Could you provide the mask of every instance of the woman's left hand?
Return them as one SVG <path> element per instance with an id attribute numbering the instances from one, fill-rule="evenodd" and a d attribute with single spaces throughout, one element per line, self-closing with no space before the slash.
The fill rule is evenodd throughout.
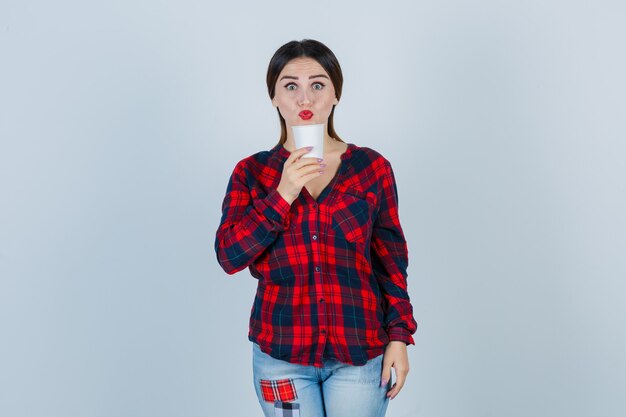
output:
<path id="1" fill-rule="evenodd" d="M 391 341 L 386 347 L 383 358 L 382 385 L 387 385 L 391 377 L 391 367 L 395 368 L 396 377 L 396 381 L 392 387 L 387 393 L 387 396 L 393 399 L 398 395 L 404 384 L 409 370 L 409 364 L 406 343 L 401 341 Z"/>

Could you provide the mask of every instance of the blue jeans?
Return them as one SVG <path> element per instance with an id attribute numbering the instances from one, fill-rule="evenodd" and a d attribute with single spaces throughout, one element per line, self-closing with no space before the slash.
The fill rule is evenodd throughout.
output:
<path id="1" fill-rule="evenodd" d="M 328 359 L 321 368 L 290 363 L 286 361 L 276 359 L 261 351 L 259 345 L 253 342 L 253 376 L 256 393 L 265 417 L 381 417 L 385 415 L 389 400 L 386 394 L 391 386 L 391 379 L 386 386 L 381 386 L 382 362 L 383 354 L 370 360 L 364 366 L 355 366 Z"/>

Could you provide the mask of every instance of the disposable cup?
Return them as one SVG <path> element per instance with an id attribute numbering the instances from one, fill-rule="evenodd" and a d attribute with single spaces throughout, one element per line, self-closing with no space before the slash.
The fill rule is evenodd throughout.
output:
<path id="1" fill-rule="evenodd" d="M 292 126 L 296 149 L 310 146 L 314 147 L 311 151 L 306 153 L 304 157 L 318 158 L 323 159 L 323 152 L 324 134 L 325 124 L 313 124 L 309 125 L 302 125 Z"/>

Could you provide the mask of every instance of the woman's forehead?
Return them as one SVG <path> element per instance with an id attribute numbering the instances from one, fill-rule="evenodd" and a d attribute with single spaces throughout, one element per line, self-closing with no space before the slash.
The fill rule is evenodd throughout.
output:
<path id="1" fill-rule="evenodd" d="M 322 74 L 328 75 L 324 69 L 317 61 L 312 58 L 306 57 L 301 57 L 290 60 L 285 66 L 281 72 L 280 76 L 285 75 L 293 75 L 297 77 L 298 73 L 307 74 L 311 73 Z"/>

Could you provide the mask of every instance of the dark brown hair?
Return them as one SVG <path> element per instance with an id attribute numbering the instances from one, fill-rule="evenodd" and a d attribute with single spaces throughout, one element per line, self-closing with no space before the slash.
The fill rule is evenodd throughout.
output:
<path id="1" fill-rule="evenodd" d="M 276 51 L 270 61 L 267 72 L 266 81 L 270 98 L 273 99 L 275 94 L 275 88 L 278 77 L 285 66 L 292 60 L 296 58 L 305 57 L 311 58 L 318 62 L 328 74 L 334 87 L 337 100 L 339 100 L 341 96 L 343 81 L 343 77 L 340 65 L 333 52 L 321 42 L 310 39 L 304 39 L 300 41 L 292 41 L 285 44 Z M 343 142 L 334 130 L 333 118 L 335 106 L 334 104 L 328 119 L 327 128 L 329 136 L 339 141 Z M 281 135 L 279 141 L 279 146 L 285 143 L 287 136 L 286 123 L 277 107 L 281 128 Z"/>

